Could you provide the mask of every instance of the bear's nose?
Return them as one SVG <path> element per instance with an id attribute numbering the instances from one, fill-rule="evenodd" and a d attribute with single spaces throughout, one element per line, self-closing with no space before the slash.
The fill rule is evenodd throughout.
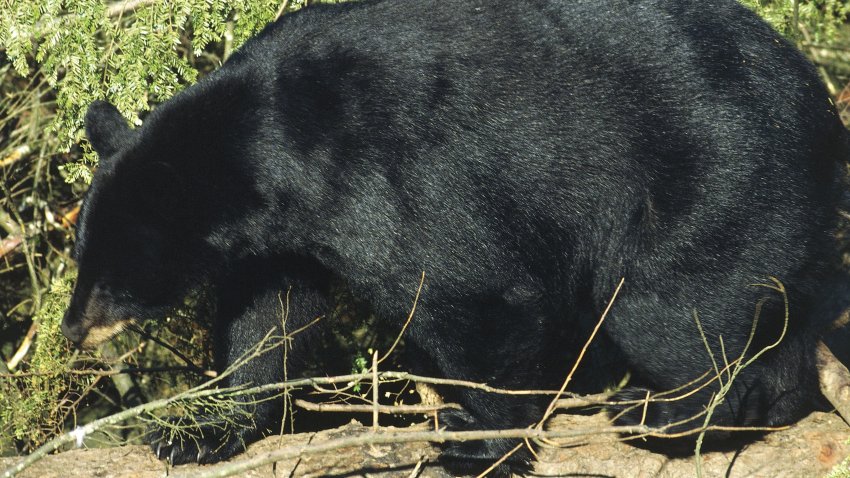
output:
<path id="1" fill-rule="evenodd" d="M 61 324 L 60 329 L 63 334 L 67 339 L 75 344 L 79 344 L 83 337 L 83 328 L 78 324 L 70 324 L 69 318 L 68 316 L 69 312 L 66 312 L 65 316 Z"/>

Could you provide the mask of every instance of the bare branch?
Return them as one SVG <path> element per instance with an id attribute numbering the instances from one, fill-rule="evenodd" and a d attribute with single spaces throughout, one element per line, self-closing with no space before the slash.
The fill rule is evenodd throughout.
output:
<path id="1" fill-rule="evenodd" d="M 395 405 L 397 406 L 365 404 L 361 405 L 351 404 L 337 404 L 315 403 L 306 401 L 302 399 L 295 399 L 294 404 L 306 410 L 322 412 L 366 413 L 370 413 L 374 411 L 385 414 L 429 414 L 444 409 L 460 409 L 461 405 L 452 403 L 437 405 Z"/>

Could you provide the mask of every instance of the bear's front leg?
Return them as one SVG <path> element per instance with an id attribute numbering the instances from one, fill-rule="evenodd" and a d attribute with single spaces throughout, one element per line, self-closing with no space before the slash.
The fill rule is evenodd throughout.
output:
<path id="1" fill-rule="evenodd" d="M 440 412 L 438 418 L 440 426 L 449 431 L 475 431 L 517 428 L 524 428 L 534 424 L 543 415 L 542 402 L 533 398 L 517 396 L 499 396 L 473 390 L 452 393 L 454 399 L 462 404 L 463 409 L 447 409 Z M 521 439 L 497 439 L 448 442 L 442 446 L 440 461 L 453 475 L 479 475 L 485 470 L 489 470 L 487 476 L 496 478 L 509 477 L 514 473 L 523 474 L 531 471 L 531 454 L 526 446 L 513 450 L 518 445 L 523 444 Z M 500 465 L 489 468 L 507 455 Z"/>
<path id="2" fill-rule="evenodd" d="M 558 336 L 536 326 L 545 311 L 535 303 L 514 301 L 506 304 L 498 298 L 487 298 L 484 304 L 477 304 L 472 300 L 454 306 L 449 310 L 466 312 L 453 316 L 423 300 L 407 336 L 406 350 L 416 372 L 486 384 L 498 388 L 517 390 L 547 388 L 543 376 L 544 357 L 551 341 Z M 438 425 L 449 431 L 485 431 L 528 427 L 539 421 L 550 398 L 543 396 L 489 393 L 469 387 L 437 387 L 445 401 L 461 405 L 462 409 L 444 409 L 438 415 Z M 503 462 L 488 472 L 488 476 L 505 477 L 530 471 L 531 452 L 525 447 L 511 451 L 524 441 L 518 439 L 500 438 L 483 440 L 448 442 L 442 445 L 441 464 L 455 476 L 479 475 L 507 455 Z M 485 311 L 486 315 L 477 314 L 476 307 Z"/>
<path id="3" fill-rule="evenodd" d="M 217 372 L 229 374 L 219 383 L 221 387 L 245 386 L 250 387 L 283 381 L 285 376 L 291 378 L 300 374 L 304 367 L 307 350 L 318 335 L 322 320 L 309 325 L 329 310 L 326 285 L 315 276 L 286 274 L 265 266 L 243 267 L 239 273 L 233 274 L 218 290 L 219 298 L 216 321 L 212 329 Z M 157 425 L 148 432 L 147 440 L 158 457 L 176 464 L 193 462 L 213 463 L 227 459 L 245 450 L 247 445 L 280 427 L 283 403 L 275 398 L 276 392 L 229 398 L 236 401 L 227 407 L 214 410 L 204 410 L 193 416 L 167 417 L 168 425 Z M 259 349 L 267 351 L 236 367 L 232 367 Z M 289 339 L 283 337 L 307 326 Z"/>

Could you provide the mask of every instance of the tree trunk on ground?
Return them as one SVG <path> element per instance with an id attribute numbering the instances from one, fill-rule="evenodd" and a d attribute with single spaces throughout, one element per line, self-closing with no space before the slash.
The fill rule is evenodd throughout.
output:
<path id="1" fill-rule="evenodd" d="M 764 438 L 729 451 L 703 452 L 704 477 L 822 477 L 850 455 L 850 428 L 835 414 L 815 413 L 789 429 L 768 434 Z M 268 477 L 342 476 L 349 477 L 449 477 L 435 462 L 439 449 L 423 442 L 350 448 L 279 462 L 273 467 L 269 465 L 237 476 Z M 645 477 L 674 478 L 696 476 L 694 457 L 672 458 L 635 446 L 617 441 L 615 437 L 601 435 L 587 437 L 584 444 L 563 448 L 543 448 L 538 451 L 540 458 L 533 476 Z M 36 478 L 114 477 L 131 478 L 149 478 L 211 470 L 220 465 L 201 466 L 189 465 L 170 468 L 142 445 L 111 448 L 70 451 L 47 457 L 23 472 L 21 476 Z M 244 460 L 289 445 L 317 444 L 325 440 L 372 433 L 369 427 L 353 422 L 347 426 L 327 431 L 270 437 L 252 446 L 246 454 L 235 457 L 234 461 Z M 603 415 L 585 416 L 559 414 L 550 421 L 550 427 L 584 429 L 607 426 L 607 421 Z M 16 458 L 2 458 L 0 469 L 15 463 Z M 415 426 L 423 431 L 427 424 Z M 839 476 L 850 477 L 849 472 Z"/>

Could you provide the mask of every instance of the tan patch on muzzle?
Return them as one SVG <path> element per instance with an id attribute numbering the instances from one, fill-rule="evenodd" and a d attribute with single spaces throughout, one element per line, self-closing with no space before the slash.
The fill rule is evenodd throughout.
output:
<path id="1" fill-rule="evenodd" d="M 127 326 L 134 321 L 131 319 L 126 319 L 104 326 L 96 325 L 89 328 L 87 334 L 79 346 L 84 349 L 92 349 L 103 343 L 124 330 Z"/>

